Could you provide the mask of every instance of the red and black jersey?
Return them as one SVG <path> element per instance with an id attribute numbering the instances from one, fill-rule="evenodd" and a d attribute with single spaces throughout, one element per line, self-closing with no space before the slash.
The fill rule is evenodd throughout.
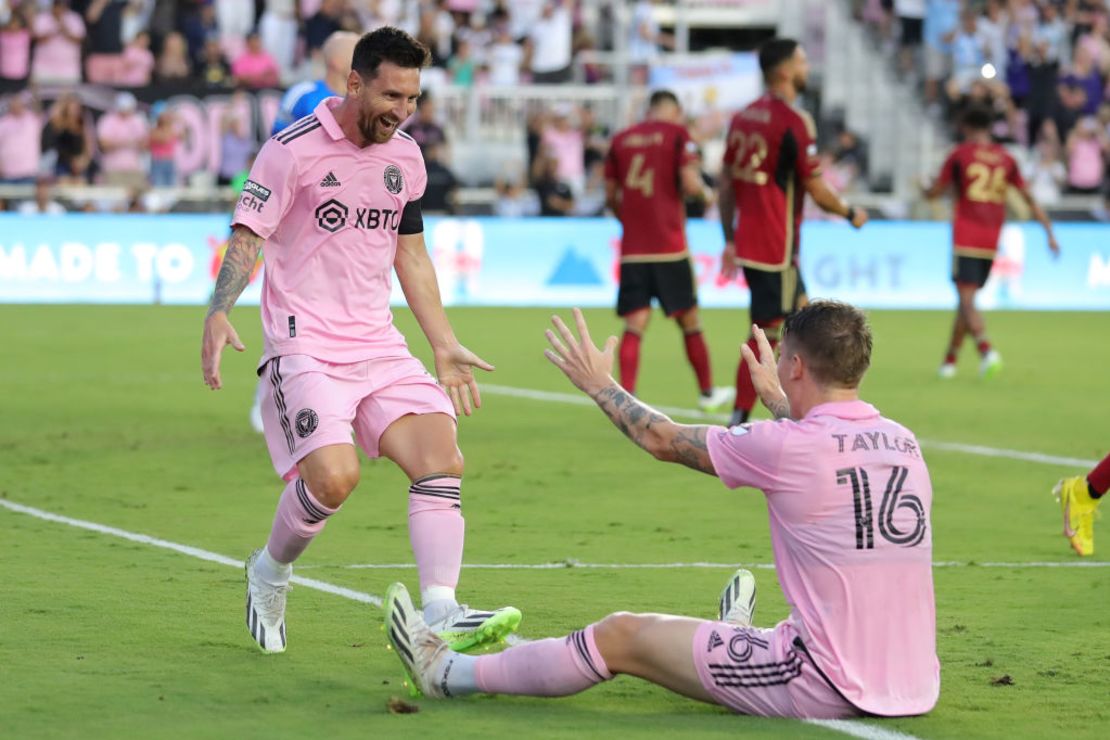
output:
<path id="1" fill-rule="evenodd" d="M 937 185 L 943 187 L 953 184 L 956 192 L 956 203 L 953 224 L 953 246 L 956 253 L 965 256 L 993 258 L 996 254 L 999 237 L 1006 216 L 1005 201 L 1009 186 L 1024 188 L 1025 184 L 1015 159 L 1001 146 L 994 143 L 965 142 L 959 145 L 949 154 L 938 176 Z"/>
<path id="2" fill-rule="evenodd" d="M 621 255 L 624 262 L 671 260 L 686 257 L 685 212 L 680 180 L 682 168 L 696 159 L 696 148 L 684 126 L 662 121 L 645 121 L 618 132 L 612 141 L 605 165 L 605 178 L 620 188 L 619 218 L 622 225 Z"/>
<path id="3" fill-rule="evenodd" d="M 815 141 L 816 129 L 811 116 L 769 92 L 735 115 L 731 121 L 721 175 L 731 177 L 735 194 L 738 217 L 736 232 L 737 261 L 744 266 L 771 271 L 779 271 L 797 263 L 806 179 L 821 174 Z"/>

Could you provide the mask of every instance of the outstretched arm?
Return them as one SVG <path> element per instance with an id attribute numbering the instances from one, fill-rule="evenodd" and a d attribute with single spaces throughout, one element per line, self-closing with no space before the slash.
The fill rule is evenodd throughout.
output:
<path id="1" fill-rule="evenodd" d="M 591 397 L 599 407 L 626 436 L 657 459 L 668 462 L 676 462 L 715 476 L 715 471 L 708 452 L 706 438 L 710 427 L 677 424 L 668 417 L 636 399 L 613 380 L 611 374 L 616 338 L 610 337 L 601 351 L 592 343 L 585 320 L 580 310 L 575 308 L 573 312 L 579 335 L 579 340 L 558 316 L 552 318 L 557 333 L 549 330 L 545 333 L 552 347 L 545 351 L 545 356 L 565 373 L 574 385 Z"/>
<path id="2" fill-rule="evenodd" d="M 224 347 L 229 344 L 241 353 L 245 348 L 228 318 L 229 312 L 248 283 L 264 239 L 245 226 L 237 224 L 233 230 L 218 277 L 205 321 L 202 342 L 202 370 L 205 382 L 214 391 L 222 387 L 219 371 L 220 360 Z"/>
<path id="3" fill-rule="evenodd" d="M 825 180 L 823 176 L 818 174 L 808 178 L 806 182 L 806 190 L 820 208 L 828 213 L 844 217 L 856 228 L 862 227 L 868 219 L 866 211 L 846 203 L 842 198 Z"/>
<path id="4" fill-rule="evenodd" d="M 1051 222 L 1046 213 L 1030 192 L 1027 187 L 1023 187 L 1018 190 L 1029 207 L 1035 219 L 1041 224 L 1045 231 L 1047 237 L 1049 249 L 1055 257 L 1060 254 L 1060 250 L 1059 245 L 1055 237 Z"/>
<path id="5" fill-rule="evenodd" d="M 455 336 L 443 307 L 433 263 L 429 257 L 422 233 L 399 235 L 394 267 L 408 304 L 433 350 L 437 378 L 451 398 L 457 413 L 469 414 L 481 405 L 479 389 L 471 371 L 475 367 L 488 371 L 494 370 L 492 366 L 461 345 Z"/>

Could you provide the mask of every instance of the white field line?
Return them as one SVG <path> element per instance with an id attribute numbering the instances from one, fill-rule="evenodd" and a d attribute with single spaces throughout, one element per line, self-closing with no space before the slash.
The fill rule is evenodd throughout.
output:
<path id="1" fill-rule="evenodd" d="M 544 563 L 466 563 L 461 566 L 465 569 L 482 570 L 564 570 L 573 569 L 630 570 L 705 569 L 732 570 L 741 567 L 751 569 L 774 570 L 774 563 L 727 563 L 705 562 L 637 563 L 594 563 L 572 560 Z M 1009 569 L 1038 568 L 1099 568 L 1110 567 L 1110 561 L 1071 560 L 1067 561 L 1017 561 L 1013 562 L 995 561 L 982 562 L 974 561 L 937 561 L 933 563 L 933 568 L 998 568 Z M 333 568 L 362 570 L 383 570 L 412 569 L 416 567 L 414 563 L 362 563 L 358 564 L 329 565 L 325 564 L 297 566 L 301 570 L 308 569 Z"/>
<path id="2" fill-rule="evenodd" d="M 1078 469 L 1092 468 L 1098 461 L 1001 448 L 925 439 L 918 439 L 924 448 L 982 456 L 1012 459 Z M 594 406 L 593 401 L 583 395 L 521 388 L 491 384 L 482 384 L 481 389 L 486 394 L 507 396 L 545 402 L 585 406 Z M 721 423 L 727 423 L 729 416 L 721 414 L 710 414 L 699 410 L 667 406 L 652 406 L 663 413 L 680 418 Z"/>
<path id="3" fill-rule="evenodd" d="M 202 560 L 236 568 L 244 567 L 242 561 L 202 549 L 109 526 L 56 514 L 0 498 L 0 506 L 14 512 L 31 516 L 38 519 L 66 525 L 172 551 Z M 914 736 L 860 722 L 831 720 L 803 720 L 808 723 L 865 740 L 919 740 Z M 317 580 L 292 576 L 292 582 L 298 585 L 378 607 L 383 606 L 381 597 Z M 511 645 L 527 641 L 511 634 L 507 640 Z"/>

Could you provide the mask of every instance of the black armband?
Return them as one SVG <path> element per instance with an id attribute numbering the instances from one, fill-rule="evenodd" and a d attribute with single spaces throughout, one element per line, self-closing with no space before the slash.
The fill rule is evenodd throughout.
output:
<path id="1" fill-rule="evenodd" d="M 402 212 L 398 232 L 401 235 L 419 234 L 424 231 L 421 207 L 421 199 L 418 199 L 408 202 Z"/>

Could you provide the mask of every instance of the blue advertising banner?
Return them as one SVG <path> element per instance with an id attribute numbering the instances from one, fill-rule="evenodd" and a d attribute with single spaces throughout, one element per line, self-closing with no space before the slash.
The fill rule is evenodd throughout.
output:
<path id="1" fill-rule="evenodd" d="M 0 216 L 0 303 L 153 303 L 202 305 L 207 302 L 225 250 L 228 224 L 226 215 L 70 215 L 57 217 L 4 214 Z M 438 273 L 445 304 L 459 306 L 611 306 L 615 303 L 620 226 L 612 219 L 513 219 L 428 217 L 425 236 Z M 872 308 L 950 308 L 953 304 L 949 226 L 931 222 L 873 222 L 857 233 L 844 223 L 814 222 L 803 227 L 802 272 L 810 297 L 834 297 Z M 1004 229 L 998 259 L 980 301 L 984 308 L 1110 310 L 1110 227 L 1097 224 L 1062 224 L 1056 228 L 1064 253 L 1056 260 L 1048 252 L 1042 230 L 1036 224 L 1013 224 Z M 719 276 L 720 229 L 708 221 L 691 221 L 688 232 L 701 304 L 710 307 L 747 307 L 748 292 L 742 280 L 726 282 Z M 261 268 L 240 302 L 257 304 L 260 296 Z M 403 295 L 395 283 L 393 303 L 403 305 Z"/>

